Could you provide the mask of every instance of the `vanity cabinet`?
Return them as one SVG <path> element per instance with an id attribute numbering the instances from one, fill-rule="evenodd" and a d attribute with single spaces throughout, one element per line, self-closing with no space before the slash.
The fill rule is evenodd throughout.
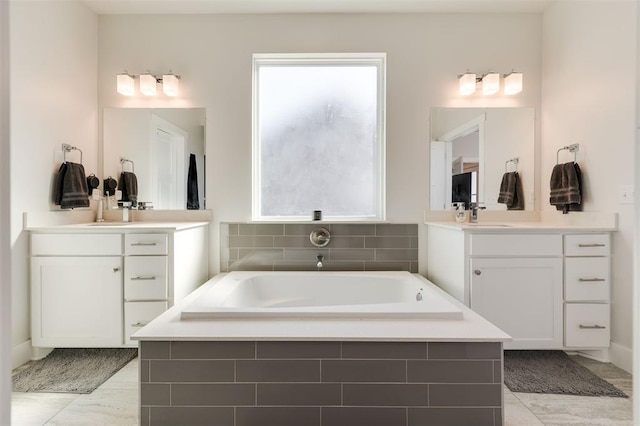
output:
<path id="1" fill-rule="evenodd" d="M 74 232 L 31 232 L 31 296 L 32 346 L 37 347 L 110 347 L 137 346 L 137 342 L 130 339 L 131 335 L 195 289 L 208 279 L 208 226 L 204 225 L 167 230 L 162 228 L 138 227 L 128 224 L 126 230 L 115 228 L 94 233 Z"/>
<path id="2" fill-rule="evenodd" d="M 514 341 L 505 343 L 505 349 L 558 349 L 563 347 L 562 300 L 562 235 L 482 234 L 471 234 L 469 238 L 469 269 L 470 308 L 512 336 Z"/>
<path id="3" fill-rule="evenodd" d="M 585 350 L 609 347 L 610 237 L 609 232 L 569 232 L 565 230 L 545 230 L 509 228 L 498 230 L 488 228 L 454 227 L 429 225 L 427 236 L 427 278 L 513 337 L 513 341 L 504 343 L 504 349 L 550 349 Z"/>
<path id="4" fill-rule="evenodd" d="M 31 289 L 32 345 L 38 347 L 74 347 L 117 346 L 122 344 L 122 263 L 120 237 L 116 235 L 86 234 L 82 235 L 38 234 L 31 237 Z"/>

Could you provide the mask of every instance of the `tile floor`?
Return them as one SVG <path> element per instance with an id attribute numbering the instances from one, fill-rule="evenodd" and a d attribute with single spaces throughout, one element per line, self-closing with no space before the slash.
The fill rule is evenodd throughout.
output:
<path id="1" fill-rule="evenodd" d="M 137 358 L 127 365 L 92 393 L 87 395 L 46 393 L 13 393 L 12 402 L 12 426 L 61 425 L 67 426 L 82 425 L 138 425 L 138 377 Z M 512 393 L 505 386 L 505 426 L 553 425 L 632 425 L 632 400 L 623 398 L 587 397 L 541 394 Z M 581 363 L 631 396 L 632 388 L 631 375 L 610 364 L 606 364 L 580 357 L 574 358 Z"/>

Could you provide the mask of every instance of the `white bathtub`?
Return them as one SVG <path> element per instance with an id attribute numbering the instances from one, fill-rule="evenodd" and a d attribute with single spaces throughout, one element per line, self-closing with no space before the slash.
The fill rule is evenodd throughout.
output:
<path id="1" fill-rule="evenodd" d="M 181 310 L 181 319 L 201 319 L 206 318 L 225 319 L 274 318 L 379 318 L 462 319 L 462 311 L 458 306 L 446 299 L 432 283 L 418 275 L 405 272 L 324 272 L 230 272 Z"/>

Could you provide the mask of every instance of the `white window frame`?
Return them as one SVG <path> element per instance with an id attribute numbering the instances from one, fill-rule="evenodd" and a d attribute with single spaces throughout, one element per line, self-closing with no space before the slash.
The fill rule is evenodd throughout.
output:
<path id="1" fill-rule="evenodd" d="M 323 221 L 386 221 L 386 129 L 385 125 L 386 115 L 386 53 L 308 53 L 303 54 L 253 54 L 252 102 L 252 221 L 311 221 L 311 211 L 308 217 L 296 216 L 261 216 L 260 211 L 261 204 L 260 167 L 261 153 L 259 111 L 259 71 L 260 67 L 272 65 L 372 65 L 377 67 L 377 125 L 376 134 L 378 161 L 377 195 L 378 199 L 377 211 L 375 216 L 323 216 Z"/>

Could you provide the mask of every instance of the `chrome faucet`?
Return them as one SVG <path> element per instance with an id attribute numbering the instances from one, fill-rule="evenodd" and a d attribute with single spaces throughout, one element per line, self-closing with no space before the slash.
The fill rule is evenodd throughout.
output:
<path id="1" fill-rule="evenodd" d="M 322 254 L 318 254 L 317 257 L 317 263 L 316 265 L 318 270 L 319 270 L 323 267 L 323 263 L 324 257 Z"/>
<path id="2" fill-rule="evenodd" d="M 486 209 L 486 207 L 482 206 L 478 203 L 475 202 L 470 204 L 471 215 L 470 216 L 470 222 L 473 223 L 477 223 L 478 221 L 478 210 Z"/>

